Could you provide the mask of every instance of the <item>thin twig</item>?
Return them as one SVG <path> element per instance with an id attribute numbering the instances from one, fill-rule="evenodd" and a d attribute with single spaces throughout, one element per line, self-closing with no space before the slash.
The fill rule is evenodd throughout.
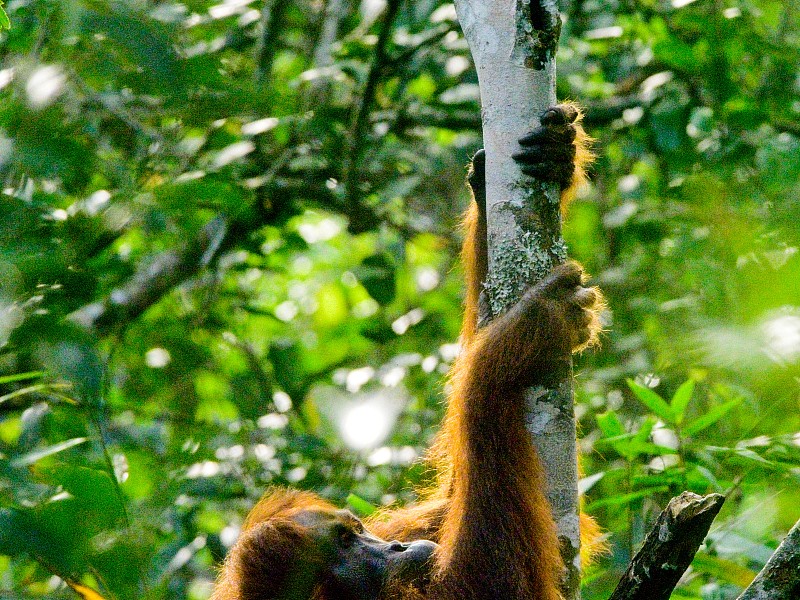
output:
<path id="1" fill-rule="evenodd" d="M 133 320 L 158 301 L 169 291 L 201 270 L 218 254 L 230 231 L 228 220 L 222 216 L 218 216 L 206 225 L 197 237 L 181 249 L 165 252 L 143 267 L 126 283 L 112 291 L 105 299 L 85 306 L 72 313 L 69 319 L 103 334 L 111 332 L 115 327 Z"/>
<path id="2" fill-rule="evenodd" d="M 288 4 L 288 0 L 266 0 L 263 6 L 261 14 L 261 22 L 262 30 L 256 54 L 256 74 L 258 83 L 264 83 L 271 73 L 277 46 L 278 33 L 283 26 L 285 10 Z"/>
<path id="3" fill-rule="evenodd" d="M 351 128 L 351 136 L 350 151 L 347 156 L 344 170 L 346 195 L 355 218 L 351 219 L 350 224 L 351 231 L 358 232 L 367 230 L 374 226 L 376 222 L 369 219 L 370 215 L 359 198 L 359 167 L 365 148 L 365 134 L 366 128 L 369 123 L 368 116 L 373 104 L 378 85 L 388 60 L 387 46 L 390 38 L 394 21 L 398 13 L 402 0 L 389 0 L 387 5 L 378 39 L 376 43 L 374 56 L 363 91 L 360 104 Z"/>

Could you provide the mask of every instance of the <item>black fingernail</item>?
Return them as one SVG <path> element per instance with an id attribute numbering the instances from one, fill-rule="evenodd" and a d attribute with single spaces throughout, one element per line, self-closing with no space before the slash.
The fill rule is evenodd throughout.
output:
<path id="1" fill-rule="evenodd" d="M 565 115 L 560 110 L 552 109 L 548 109 L 543 115 L 541 121 L 543 125 L 563 125 L 567 123 Z"/>

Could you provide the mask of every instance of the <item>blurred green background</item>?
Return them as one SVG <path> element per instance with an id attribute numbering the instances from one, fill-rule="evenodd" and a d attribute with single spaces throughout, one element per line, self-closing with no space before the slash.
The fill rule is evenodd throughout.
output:
<path id="1" fill-rule="evenodd" d="M 7 0 L 11 29 L 0 32 L 0 594 L 9 599 L 75 597 L 60 578 L 86 583 L 111 599 L 208 598 L 215 572 L 248 509 L 269 484 L 306 487 L 363 512 L 374 506 L 412 501 L 411 485 L 426 478 L 420 459 L 442 414 L 443 376 L 457 351 L 461 290 L 457 222 L 469 198 L 463 182 L 468 157 L 481 145 L 477 79 L 452 6 L 437 0 L 248 0 L 206 1 Z M 558 60 L 558 96 L 580 101 L 598 154 L 590 185 L 570 208 L 565 231 L 572 256 L 584 263 L 607 294 L 610 307 L 602 348 L 576 358 L 576 395 L 585 470 L 586 506 L 608 532 L 612 553 L 586 572 L 584 599 L 605 599 L 653 520 L 669 498 L 683 490 L 726 493 L 729 499 L 674 598 L 734 599 L 800 514 L 800 27 L 796 3 L 775 0 L 563 1 L 564 26 Z"/>

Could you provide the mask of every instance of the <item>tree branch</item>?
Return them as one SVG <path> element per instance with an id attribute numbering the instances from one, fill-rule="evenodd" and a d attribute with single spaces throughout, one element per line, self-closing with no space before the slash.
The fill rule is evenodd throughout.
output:
<path id="1" fill-rule="evenodd" d="M 357 213 L 355 219 L 351 219 L 349 226 L 352 232 L 359 233 L 367 230 L 377 224 L 369 219 L 369 211 L 363 206 L 358 189 L 360 180 L 359 171 L 359 165 L 364 152 L 364 140 L 366 127 L 369 123 L 369 112 L 372 106 L 379 81 L 388 61 L 388 54 L 387 47 L 391 34 L 394 21 L 398 13 L 402 0 L 389 0 L 379 35 L 376 45 L 374 57 L 365 85 L 358 111 L 355 116 L 351 130 L 351 138 L 350 151 L 347 156 L 344 170 L 346 195 L 353 211 Z"/>
<path id="2" fill-rule="evenodd" d="M 323 21 L 319 38 L 313 56 L 313 63 L 316 68 L 324 68 L 330 66 L 333 62 L 333 46 L 338 36 L 339 25 L 339 21 L 343 12 L 343 0 L 326 0 L 323 16 Z"/>
<path id="3" fill-rule="evenodd" d="M 305 173 L 302 179 L 288 179 L 276 177 L 277 173 L 269 172 L 261 186 L 255 190 L 258 201 L 251 212 L 246 212 L 241 219 L 233 219 L 220 215 L 208 223 L 195 237 L 180 248 L 164 252 L 139 269 L 127 282 L 112 290 L 106 298 L 79 308 L 69 315 L 69 319 L 101 335 L 107 335 L 139 317 L 172 290 L 198 274 L 219 256 L 266 223 L 272 222 L 296 200 L 311 201 L 328 210 L 339 212 L 352 221 L 365 216 L 372 223 L 382 222 L 408 240 L 422 231 L 408 224 L 392 222 L 373 208 L 362 205 L 357 209 L 344 203 L 323 183 L 328 176 L 320 173 Z M 447 238 L 447 232 L 442 231 L 437 234 Z"/>
<path id="4" fill-rule="evenodd" d="M 680 496 L 673 498 L 658 518 L 609 600 L 668 600 L 680 578 L 688 567 L 725 500 L 724 495 L 712 494 L 702 497 L 690 492 L 683 492 Z"/>
<path id="5" fill-rule="evenodd" d="M 82 307 L 69 315 L 69 319 L 93 330 L 100 335 L 104 335 L 134 320 L 159 301 L 170 291 L 195 275 L 210 264 L 213 259 L 242 236 L 246 236 L 267 221 L 271 213 L 280 209 L 267 201 L 265 185 L 275 177 L 278 171 L 285 163 L 285 156 L 268 169 L 263 154 L 259 148 L 262 165 L 267 171 L 262 183 L 256 190 L 255 213 L 235 220 L 221 214 L 206 224 L 196 237 L 181 248 L 162 253 L 148 264 L 138 270 L 128 282 L 113 290 L 106 298 Z M 266 0 L 261 12 L 262 30 L 257 50 L 255 79 L 260 83 L 266 83 L 272 68 L 279 31 L 283 25 L 283 15 L 288 3 L 284 0 Z"/>
<path id="6" fill-rule="evenodd" d="M 370 122 L 393 122 L 395 130 L 400 132 L 418 127 L 435 127 L 459 131 L 466 130 L 479 131 L 482 124 L 480 113 L 474 106 L 457 105 L 456 107 L 449 106 L 412 103 L 397 109 L 388 109 L 372 113 Z M 583 125 L 589 128 L 605 126 L 622 117 L 624 111 L 645 104 L 637 94 L 627 96 L 613 97 L 601 103 L 595 103 L 584 106 Z M 789 131 L 792 126 L 797 132 L 800 127 L 783 123 L 773 123 L 776 128 Z"/>
<path id="7" fill-rule="evenodd" d="M 267 81 L 272 69 L 275 55 L 278 32 L 283 25 L 284 20 L 283 15 L 288 4 L 287 0 L 266 0 L 263 6 L 261 14 L 261 24 L 262 30 L 256 54 L 256 74 L 258 82 L 263 83 Z"/>
<path id="8" fill-rule="evenodd" d="M 125 284 L 113 290 L 107 298 L 80 308 L 69 316 L 71 320 L 94 330 L 101 335 L 108 333 L 121 323 L 126 323 L 135 319 L 151 306 L 160 300 L 168 291 L 197 273 L 211 262 L 218 253 L 229 236 L 230 228 L 228 221 L 220 215 L 214 219 L 203 228 L 197 237 L 182 248 L 163 253 L 142 268 Z"/>
<path id="9" fill-rule="evenodd" d="M 736 600 L 759 600 L 763 599 L 776 600 L 791 600 L 800 598 L 800 519 L 793 527 L 765 565 L 753 581 Z"/>

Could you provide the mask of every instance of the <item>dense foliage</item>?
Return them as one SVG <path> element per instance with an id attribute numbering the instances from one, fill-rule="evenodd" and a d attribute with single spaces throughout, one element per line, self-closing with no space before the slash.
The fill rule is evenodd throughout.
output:
<path id="1" fill-rule="evenodd" d="M 441 417 L 442 379 L 456 351 L 461 287 L 456 259 L 458 214 L 466 204 L 465 163 L 481 142 L 477 80 L 451 5 L 435 0 L 294 0 L 126 0 L 7 0 L 10 29 L 0 31 L 0 587 L 3 598 L 74 597 L 58 577 L 89 585 L 110 598 L 203 598 L 244 514 L 269 484 L 302 486 L 366 512 L 374 505 L 411 501 L 410 484 L 426 478 L 418 461 Z M 598 156 L 591 185 L 569 211 L 565 232 L 573 256 L 585 263 L 606 291 L 611 309 L 603 349 L 578 357 L 576 391 L 585 459 L 587 506 L 609 532 L 613 552 L 587 573 L 585 599 L 605 598 L 655 515 L 671 496 L 685 489 L 728 494 L 726 505 L 676 598 L 734 598 L 800 514 L 800 65 L 798 7 L 776 0 L 643 0 L 635 2 L 565 2 L 558 95 L 582 102 Z"/>

